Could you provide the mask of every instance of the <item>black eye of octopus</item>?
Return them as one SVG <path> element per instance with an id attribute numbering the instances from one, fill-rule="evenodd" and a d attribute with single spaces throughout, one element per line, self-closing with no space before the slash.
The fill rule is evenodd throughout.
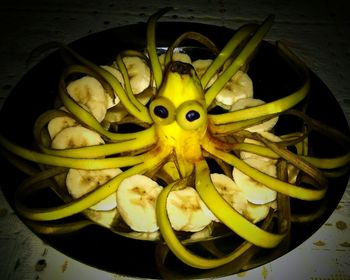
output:
<path id="1" fill-rule="evenodd" d="M 159 105 L 155 107 L 154 110 L 154 114 L 158 116 L 159 117 L 164 119 L 168 117 L 169 114 L 167 109 L 163 106 Z"/>
<path id="2" fill-rule="evenodd" d="M 200 116 L 199 112 L 198 112 L 194 110 L 189 110 L 191 111 L 187 112 L 186 117 L 187 120 L 191 122 L 196 120 L 200 118 Z"/>

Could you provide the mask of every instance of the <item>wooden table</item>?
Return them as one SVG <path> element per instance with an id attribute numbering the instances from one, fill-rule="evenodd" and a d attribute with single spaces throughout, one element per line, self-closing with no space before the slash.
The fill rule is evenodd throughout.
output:
<path id="1" fill-rule="evenodd" d="M 118 26 L 146 21 L 149 15 L 158 9 L 170 4 L 178 8 L 166 16 L 161 20 L 200 22 L 229 27 L 235 29 L 244 23 L 254 21 L 260 22 L 270 13 L 276 14 L 275 24 L 266 39 L 270 40 L 283 39 L 327 85 L 335 96 L 349 121 L 350 117 L 350 42 L 349 38 L 350 22 L 348 15 L 350 11 L 348 1 L 328 1 L 322 0 L 300 1 L 259 1 L 255 0 L 169 1 L 151 0 L 146 3 L 133 0 L 124 1 L 106 0 L 94 1 L 72 0 L 31 1 L 9 0 L 1 0 L 0 5 L 0 106 L 23 74 L 32 66 L 24 63 L 34 48 L 49 41 L 57 41 L 68 43 L 92 33 Z M 303 244 L 283 257 L 263 266 L 227 279 L 324 279 L 343 280 L 350 279 L 350 185 L 347 189 L 338 207 L 325 224 Z M 30 232 L 19 220 L 0 192 L 0 279 L 77 279 L 77 274 L 82 279 L 126 279 L 124 277 L 107 273 L 80 263 L 48 246 Z M 46 266 L 42 265 L 45 260 Z"/>

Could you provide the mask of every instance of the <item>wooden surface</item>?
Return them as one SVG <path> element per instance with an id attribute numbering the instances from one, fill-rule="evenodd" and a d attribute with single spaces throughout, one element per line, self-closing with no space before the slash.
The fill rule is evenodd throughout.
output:
<path id="1" fill-rule="evenodd" d="M 75 0 L 28 1 L 12 0 L 1 0 L 0 7 L 0 106 L 21 77 L 33 65 L 26 65 L 25 61 L 34 48 L 50 41 L 57 41 L 68 43 L 92 33 L 118 26 L 146 21 L 149 15 L 161 7 L 172 5 L 178 9 L 165 16 L 163 20 L 200 22 L 229 27 L 234 29 L 244 23 L 254 21 L 261 21 L 270 13 L 276 14 L 276 22 L 266 38 L 270 40 L 283 39 L 327 85 L 336 97 L 349 122 L 350 119 L 350 35 L 349 4 L 345 1 L 314 0 L 310 1 L 260 1 L 246 0 L 232 1 L 226 0 L 198 1 L 149 1 L 145 2 L 131 0 L 123 1 L 103 0 L 97 1 Z M 227 279 L 320 279 L 345 280 L 350 279 L 350 187 L 349 185 L 337 209 L 319 231 L 303 244 L 285 256 L 271 263 L 250 271 Z M 60 253 L 45 244 L 31 233 L 17 218 L 0 192 L 0 279 L 77 279 L 78 274 L 80 279 L 125 279 L 125 277 L 110 274 L 82 264 Z"/>

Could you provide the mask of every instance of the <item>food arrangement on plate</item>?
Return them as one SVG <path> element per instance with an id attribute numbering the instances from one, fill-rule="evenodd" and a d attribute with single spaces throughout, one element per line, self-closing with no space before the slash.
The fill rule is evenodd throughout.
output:
<path id="1" fill-rule="evenodd" d="M 157 19 L 170 9 L 163 9 L 151 16 L 147 24 L 147 41 L 145 50 L 125 50 L 116 54 L 116 60 L 111 65 L 98 65 L 82 56 L 69 46 L 58 45 L 68 65 L 60 76 L 56 106 L 44 112 L 36 119 L 33 130 L 35 143 L 32 149 L 18 145 L 0 135 L 0 146 L 7 159 L 29 176 L 16 190 L 15 206 L 18 213 L 33 230 L 41 234 L 66 234 L 93 225 L 99 225 L 127 238 L 159 242 L 159 261 L 164 265 L 169 251 L 188 266 L 201 269 L 214 269 L 241 259 L 242 269 L 259 252 L 258 248 L 281 248 L 279 254 L 287 251 L 292 223 L 309 222 L 319 217 L 325 210 L 321 202 L 312 213 L 294 212 L 290 201 L 322 202 L 327 194 L 329 178 L 347 174 L 350 160 L 349 137 L 307 115 L 308 97 L 311 85 L 310 72 L 306 65 L 281 42 L 277 42 L 277 51 L 299 78 L 298 88 L 283 97 L 268 101 L 255 97 L 255 81 L 247 74 L 250 66 L 274 20 L 270 15 L 262 24 L 247 24 L 238 29 L 221 50 L 210 38 L 198 32 L 190 31 L 183 33 L 169 46 L 158 48 L 156 42 Z M 314 131 L 342 146 L 342 153 L 325 158 L 314 154 L 309 135 Z M 62 204 L 45 208 L 32 204 L 31 199 L 44 188 L 49 188 L 60 198 Z M 229 235 L 235 235 L 242 240 L 228 252 L 221 252 L 212 241 Z M 276 126 L 283 126 L 285 116 L 290 116 L 300 121 L 297 129 L 282 134 L 275 131 Z M 206 57 L 196 58 L 181 45 L 189 41 L 196 42 L 194 49 L 206 53 Z M 191 251 L 189 245 L 197 243 L 203 245 L 205 253 Z M 82 219 L 64 221 L 77 215 Z M 28 165 L 27 161 L 36 162 L 37 166 Z"/>

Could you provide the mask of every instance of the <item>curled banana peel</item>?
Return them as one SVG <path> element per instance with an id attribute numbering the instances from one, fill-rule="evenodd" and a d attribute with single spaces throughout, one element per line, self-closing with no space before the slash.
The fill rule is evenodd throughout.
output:
<path id="1" fill-rule="evenodd" d="M 241 27 L 220 51 L 210 39 L 199 33 L 187 32 L 177 38 L 164 54 L 158 55 L 156 44 L 156 24 L 160 16 L 172 9 L 165 8 L 151 16 L 147 26 L 147 45 L 144 53 L 130 50 L 117 54 L 113 66 L 98 66 L 66 46 L 60 46 L 74 61 L 62 73 L 57 91 L 62 107 L 44 112 L 37 118 L 33 129 L 35 148 L 19 146 L 0 134 L 0 152 L 15 166 L 29 176 L 15 191 L 15 205 L 18 212 L 33 230 L 43 234 L 63 234 L 95 224 L 109 228 L 113 232 L 130 238 L 157 241 L 165 250 L 160 258 L 162 264 L 169 250 L 187 265 L 201 269 L 213 269 L 243 258 L 248 263 L 259 248 L 287 248 L 291 224 L 313 221 L 323 214 L 324 204 L 312 214 L 291 214 L 290 200 L 324 201 L 328 187 L 328 177 L 347 175 L 350 161 L 350 141 L 348 136 L 311 118 L 293 107 L 306 99 L 311 87 L 310 73 L 306 65 L 281 43 L 277 42 L 277 51 L 291 66 L 300 78 L 300 88 L 282 98 L 269 102 L 252 100 L 252 83 L 246 70 L 273 22 L 273 16 L 268 17 L 261 25 L 248 24 Z M 73 189 L 83 182 L 76 183 L 66 176 L 70 169 L 100 174 L 101 170 L 119 171 L 99 185 L 90 187 L 88 192 Z M 197 215 L 190 209 L 186 218 L 200 217 L 201 221 L 175 221 L 167 207 L 168 203 L 177 204 L 177 199 L 168 199 L 180 194 L 180 190 L 187 195 L 194 193 Z M 322 158 L 310 153 L 312 146 L 308 136 L 313 131 L 339 142 L 345 153 Z M 215 58 L 211 60 L 192 62 L 191 58 L 174 55 L 179 44 L 188 39 L 195 40 L 212 52 Z M 213 173 L 228 176 L 228 181 L 236 184 L 244 203 L 232 202 L 216 189 Z M 37 208 L 27 201 L 45 187 L 50 187 L 62 201 L 62 205 L 46 208 Z M 301 130 L 285 135 L 273 135 L 273 129 L 281 114 L 291 115 L 300 119 L 303 124 Z M 216 248 L 213 240 L 224 237 L 226 233 L 233 234 L 244 241 L 226 255 Z M 272 176 L 250 164 L 252 156 L 275 166 L 276 176 Z M 194 254 L 187 246 L 187 242 L 200 242 L 215 258 L 209 258 Z M 267 200 L 259 199 L 252 202 L 244 191 L 251 189 L 261 196 L 261 185 L 274 195 Z M 112 211 L 96 210 L 94 206 L 112 195 L 116 195 Z M 130 64 L 141 63 L 139 72 L 143 85 L 134 84 Z M 237 170 L 246 175 L 252 183 L 248 189 L 231 175 Z M 151 226 L 135 222 L 146 207 L 150 214 Z M 73 85 L 85 84 L 89 91 L 71 90 L 75 75 L 86 77 Z M 83 212 L 87 220 L 67 224 L 64 219 Z M 258 219 L 251 218 L 258 209 L 266 211 Z M 117 216 L 124 221 L 123 227 L 113 223 Z M 144 178 L 151 186 L 137 186 Z M 224 234 L 215 235 L 217 228 L 224 228 Z M 126 130 L 124 125 L 136 127 L 135 131 Z M 182 239 L 184 232 L 194 238 Z M 67 180 L 74 185 L 67 188 Z M 134 204 L 143 206 L 135 210 Z M 220 114 L 214 111 L 219 106 Z M 34 168 L 29 162 L 37 164 Z M 231 86 L 236 88 L 230 93 Z"/>

